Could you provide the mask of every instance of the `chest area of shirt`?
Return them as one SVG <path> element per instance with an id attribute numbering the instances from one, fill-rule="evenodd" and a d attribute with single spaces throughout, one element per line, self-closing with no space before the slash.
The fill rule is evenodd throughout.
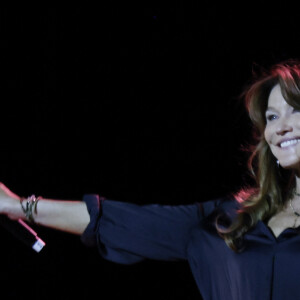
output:
<path id="1" fill-rule="evenodd" d="M 188 256 L 190 264 L 197 282 L 200 287 L 206 287 L 213 283 L 213 290 L 221 290 L 226 289 L 228 294 L 233 294 L 239 291 L 248 291 L 251 295 L 250 299 L 270 299 L 269 294 L 282 295 L 287 292 L 291 295 L 298 295 L 298 279 L 300 276 L 300 235 L 293 230 L 286 230 L 277 240 L 265 223 L 259 222 L 259 224 L 245 235 L 245 248 L 242 252 L 237 253 L 230 249 L 222 238 L 218 236 L 217 232 L 200 228 L 194 231 L 188 248 Z M 290 297 L 282 297 L 278 299 L 293 299 Z M 262 294 L 266 296 L 261 298 Z"/>
<path id="2" fill-rule="evenodd" d="M 231 264 L 236 264 L 241 265 L 250 263 L 260 263 L 264 261 L 268 261 L 280 256 L 284 260 L 296 259 L 299 264 L 299 273 L 300 271 L 300 238 L 299 229 L 287 228 L 276 237 L 268 226 L 259 220 L 258 225 L 245 234 L 243 244 L 244 250 L 239 253 L 234 252 L 218 234 L 215 230 L 207 230 L 200 227 L 194 231 L 188 248 L 191 255 L 198 258 L 200 262 L 206 264 L 208 255 L 213 261 L 218 261 L 222 264 L 226 261 Z"/>

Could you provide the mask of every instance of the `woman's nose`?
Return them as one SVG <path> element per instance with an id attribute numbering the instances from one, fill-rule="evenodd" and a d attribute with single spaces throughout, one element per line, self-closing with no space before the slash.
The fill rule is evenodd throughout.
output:
<path id="1" fill-rule="evenodd" d="M 293 127 L 292 126 L 288 121 L 286 118 L 282 118 L 278 124 L 277 125 L 276 133 L 279 135 L 284 135 L 289 132 L 292 132 L 293 131 Z"/>

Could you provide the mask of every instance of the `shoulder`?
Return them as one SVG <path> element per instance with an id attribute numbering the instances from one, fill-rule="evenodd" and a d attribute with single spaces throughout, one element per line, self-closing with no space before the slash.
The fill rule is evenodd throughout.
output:
<path id="1" fill-rule="evenodd" d="M 239 202 L 235 199 L 235 197 L 231 195 L 226 196 L 210 200 L 203 202 L 198 202 L 201 213 L 204 218 L 209 216 L 212 214 L 214 214 L 222 212 L 230 215 L 234 214 L 235 215 L 240 206 Z"/>
<path id="2" fill-rule="evenodd" d="M 233 195 L 226 196 L 200 203 L 199 202 L 200 209 L 202 216 L 202 228 L 211 231 L 211 230 L 215 232 L 217 223 L 219 227 L 220 226 L 226 228 L 232 224 L 238 213 L 240 206 L 240 204 Z"/>

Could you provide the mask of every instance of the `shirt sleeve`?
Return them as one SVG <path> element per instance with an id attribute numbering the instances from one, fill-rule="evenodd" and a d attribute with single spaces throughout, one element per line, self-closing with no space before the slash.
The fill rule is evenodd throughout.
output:
<path id="1" fill-rule="evenodd" d="M 97 195 L 85 195 L 83 198 L 87 205 L 91 220 L 89 224 L 81 237 L 82 242 L 89 246 L 96 245 L 102 257 L 108 260 L 124 264 L 132 264 L 146 259 L 165 260 L 183 260 L 187 258 L 186 250 L 192 230 L 199 225 L 204 216 L 212 212 L 216 205 L 215 201 L 204 203 L 198 203 L 186 205 L 162 205 L 156 204 L 140 205 L 112 200 L 105 200 Z"/>

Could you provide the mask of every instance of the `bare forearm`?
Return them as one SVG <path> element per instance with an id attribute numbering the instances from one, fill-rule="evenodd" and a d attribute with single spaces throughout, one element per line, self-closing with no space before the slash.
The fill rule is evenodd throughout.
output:
<path id="1" fill-rule="evenodd" d="M 58 200 L 48 199 L 40 199 L 37 203 L 36 208 L 36 212 L 33 212 L 32 215 L 34 222 L 39 225 L 79 235 L 82 234 L 85 229 L 90 221 L 90 218 L 85 202 L 81 201 Z M 4 206 L 3 212 L 11 218 L 16 219 L 20 218 L 26 220 L 26 217 L 22 209 L 20 198 L 9 202 L 9 205 Z"/>
<path id="2" fill-rule="evenodd" d="M 33 215 L 35 223 L 44 226 L 67 232 L 80 235 L 85 229 L 90 221 L 90 217 L 85 203 L 81 201 L 70 201 L 58 200 L 46 199 L 42 199 L 38 201 L 37 208 L 37 213 Z"/>
<path id="3" fill-rule="evenodd" d="M 71 233 L 81 235 L 91 220 L 85 202 L 77 200 L 77 201 L 48 199 L 40 198 L 37 202 L 34 196 L 34 200 L 30 197 L 24 200 L 7 188 L 4 184 L 0 182 L 0 214 L 5 214 L 10 218 L 15 220 L 20 218 L 26 220 L 28 217 L 27 212 L 29 211 L 30 215 L 29 219 L 33 220 L 36 224 Z M 34 203 L 34 210 L 32 205 L 27 205 Z"/>

